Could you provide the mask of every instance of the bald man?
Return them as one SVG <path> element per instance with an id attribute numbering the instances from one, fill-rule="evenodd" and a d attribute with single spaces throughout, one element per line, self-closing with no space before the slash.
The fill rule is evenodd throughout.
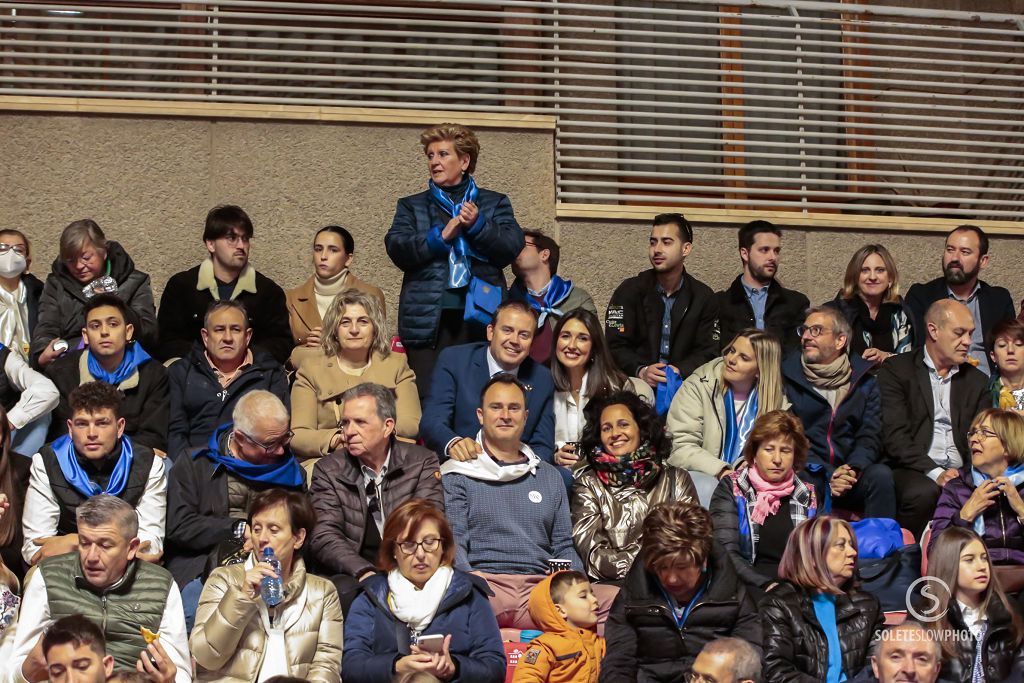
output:
<path id="1" fill-rule="evenodd" d="M 967 361 L 975 326 L 970 310 L 961 302 L 944 298 L 932 304 L 925 314 L 926 340 L 923 348 L 892 357 L 883 363 L 877 375 L 882 401 L 882 429 L 883 443 L 896 485 L 898 504 L 897 520 L 919 538 L 926 524 L 932 518 L 941 487 L 957 474 L 957 469 L 971 461 L 967 433 L 974 416 L 992 403 L 987 388 L 988 377 Z"/>

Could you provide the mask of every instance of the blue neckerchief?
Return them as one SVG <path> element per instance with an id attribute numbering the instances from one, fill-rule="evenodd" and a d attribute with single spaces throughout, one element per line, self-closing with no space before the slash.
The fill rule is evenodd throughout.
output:
<path id="1" fill-rule="evenodd" d="M 1008 477 L 1015 487 L 1020 487 L 1024 480 L 1024 464 L 1018 464 L 1007 468 L 1002 476 Z M 976 488 L 984 482 L 993 478 L 973 467 L 972 466 L 971 471 L 973 483 Z M 974 530 L 979 536 L 984 537 L 985 526 L 984 519 L 984 513 L 979 513 L 975 519 L 973 525 Z"/>
<path id="2" fill-rule="evenodd" d="M 219 446 L 221 436 L 226 432 L 233 430 L 233 423 L 228 423 L 217 428 L 211 436 L 206 449 L 197 452 L 195 456 L 203 455 L 213 462 L 223 466 L 230 472 L 246 480 L 291 488 L 300 488 L 305 481 L 304 472 L 290 450 L 280 462 L 265 465 L 253 464 L 229 454 L 222 453 Z"/>
<path id="3" fill-rule="evenodd" d="M 141 364 L 151 360 L 151 356 L 144 350 L 138 342 L 131 342 L 126 348 L 124 358 L 118 367 L 112 372 L 107 372 L 100 364 L 91 351 L 87 351 L 87 365 L 89 372 L 95 379 L 103 381 L 116 387 L 131 376 Z"/>
<path id="4" fill-rule="evenodd" d="M 819 593 L 812 598 L 815 615 L 826 636 L 828 648 L 828 666 L 825 683 L 841 683 L 848 679 L 842 669 L 842 652 L 836 622 L 836 599 L 834 595 Z"/>
<path id="5" fill-rule="evenodd" d="M 676 393 L 682 385 L 683 381 L 683 377 L 670 366 L 663 368 L 666 375 L 666 381 L 658 384 L 655 390 L 655 408 L 659 416 L 664 416 L 668 411 Z"/>
<path id="6" fill-rule="evenodd" d="M 72 439 L 69 435 L 64 435 L 53 442 L 51 446 L 55 454 L 62 473 L 68 484 L 84 497 L 89 498 L 100 493 L 118 496 L 125 490 L 133 461 L 133 450 L 130 439 L 126 436 L 121 438 L 121 453 L 106 487 L 102 488 L 88 477 L 78 461 Z"/>
<path id="7" fill-rule="evenodd" d="M 535 296 L 530 294 L 521 280 L 517 280 L 513 285 L 510 291 L 510 298 L 516 298 L 527 302 L 539 313 L 538 328 L 543 325 L 549 313 L 560 319 L 564 312 L 556 307 L 564 302 L 570 294 L 573 288 L 572 280 L 564 280 L 557 275 L 553 275 L 543 296 L 543 302 L 538 302 Z"/>
<path id="8" fill-rule="evenodd" d="M 449 249 L 449 260 L 448 289 L 457 289 L 465 287 L 469 284 L 471 276 L 470 259 L 475 258 L 481 260 L 472 249 L 460 231 L 454 239 Z M 449 195 L 431 180 L 428 181 L 428 190 L 434 202 L 452 218 L 458 215 L 464 203 L 468 201 L 476 202 L 478 194 L 478 189 L 472 176 L 467 176 L 467 185 L 462 200 L 456 204 Z M 483 213 L 479 212 L 476 224 L 468 229 L 473 229 L 483 221 Z M 444 226 L 433 226 L 443 230 Z"/>
<path id="9" fill-rule="evenodd" d="M 741 410 L 738 420 L 735 413 L 733 393 L 731 388 L 726 391 L 724 399 L 725 403 L 725 423 L 726 431 L 724 448 L 722 452 L 723 460 L 732 466 L 740 456 L 746 441 L 757 417 L 759 399 L 757 390 L 755 386 L 750 393 L 746 402 Z"/>
<path id="10" fill-rule="evenodd" d="M 675 608 L 676 602 L 663 586 L 660 581 L 656 579 L 658 586 L 666 600 L 671 614 L 676 625 L 679 630 L 683 628 L 688 617 L 697 603 L 709 586 L 711 578 L 711 573 L 709 569 L 705 574 L 700 587 L 691 600 L 684 609 L 682 615 L 678 614 Z"/>

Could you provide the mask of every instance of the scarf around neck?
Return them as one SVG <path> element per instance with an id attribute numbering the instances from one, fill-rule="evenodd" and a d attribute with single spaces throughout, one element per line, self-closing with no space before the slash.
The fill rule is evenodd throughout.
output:
<path id="1" fill-rule="evenodd" d="M 732 465 L 738 460 L 751 430 L 757 418 L 759 401 L 757 389 L 755 386 L 751 391 L 739 414 L 735 413 L 734 397 L 732 389 L 727 389 L 724 396 L 725 424 L 726 432 L 722 455 L 725 462 Z"/>
<path id="2" fill-rule="evenodd" d="M 848 679 L 842 669 L 842 653 L 836 620 L 836 596 L 830 594 L 818 593 L 811 598 L 815 615 L 826 636 L 828 648 L 826 683 L 840 683 Z"/>
<path id="3" fill-rule="evenodd" d="M 520 443 L 520 452 L 528 458 L 525 462 L 508 465 L 500 464 L 491 457 L 482 443 L 482 431 L 477 433 L 476 440 L 483 452 L 475 459 L 462 462 L 450 458 L 440 467 L 441 475 L 454 474 L 461 474 L 475 480 L 495 482 L 509 482 L 514 481 L 528 474 L 535 474 L 541 460 L 526 443 Z"/>
<path id="4" fill-rule="evenodd" d="M 111 476 L 105 488 L 92 481 L 79 463 L 72 439 L 69 435 L 64 435 L 53 442 L 51 446 L 55 454 L 62 474 L 70 486 L 86 499 L 102 493 L 120 497 L 126 488 L 133 461 L 133 448 L 130 440 L 126 435 L 120 439 L 121 447 L 120 453 Z"/>
<path id="5" fill-rule="evenodd" d="M 573 288 L 572 280 L 565 280 L 557 275 L 552 275 L 541 301 L 528 290 L 523 282 L 517 279 L 510 291 L 510 296 L 527 302 L 539 313 L 538 328 L 543 325 L 548 315 L 552 315 L 556 318 L 560 318 L 565 314 L 557 307 L 568 298 Z"/>
<path id="6" fill-rule="evenodd" d="M 276 485 L 288 488 L 299 489 L 305 481 L 304 471 L 290 451 L 280 461 L 268 464 L 253 464 L 222 451 L 220 439 L 233 430 L 233 423 L 228 423 L 216 429 L 210 438 L 207 448 L 199 451 L 193 457 L 204 456 L 216 464 L 222 465 L 230 472 L 245 480 Z"/>
<path id="7" fill-rule="evenodd" d="M 467 174 L 460 184 L 446 190 L 435 184 L 432 179 L 428 181 L 428 190 L 433 201 L 450 219 L 457 216 L 466 202 L 477 202 L 478 189 L 472 176 Z M 447 287 L 452 290 L 468 286 L 471 278 L 470 261 L 472 257 L 481 260 L 466 241 L 460 229 L 449 248 L 449 270 Z M 457 204 L 452 198 L 464 184 L 465 190 Z M 472 230 L 481 224 L 484 219 L 482 211 L 478 213 L 477 223 L 467 229 Z M 439 232 L 443 230 L 444 225 L 434 226 Z"/>
<path id="8" fill-rule="evenodd" d="M 92 353 L 91 350 L 87 351 L 87 365 L 89 372 L 94 379 L 103 381 L 116 387 L 134 374 L 138 367 L 152 358 L 136 340 L 128 344 L 125 351 L 124 357 L 118 367 L 112 372 L 106 371 Z"/>
<path id="9" fill-rule="evenodd" d="M 1009 466 L 1001 476 L 1006 476 L 1017 489 L 1024 483 L 1024 464 Z M 981 471 L 973 467 L 971 469 L 972 479 L 975 487 L 979 486 L 986 481 L 993 478 Z M 984 538 L 985 527 L 984 516 L 984 511 L 978 514 L 973 523 L 973 530 L 980 536 Z"/>
<path id="10" fill-rule="evenodd" d="M 781 499 L 792 494 L 795 488 L 795 474 L 792 470 L 785 479 L 776 483 L 769 482 L 763 478 L 755 466 L 750 466 L 748 470 L 748 480 L 751 484 L 756 494 L 756 501 L 750 517 L 755 524 L 763 525 L 767 518 L 777 513 L 781 504 Z"/>
<path id="11" fill-rule="evenodd" d="M 826 364 L 807 363 L 801 354 L 801 364 L 805 378 L 817 389 L 823 393 L 834 411 L 849 391 L 852 370 L 848 356 L 844 351 L 840 356 L 830 363 Z"/>
<path id="12" fill-rule="evenodd" d="M 596 447 L 587 457 L 590 465 L 599 479 L 603 484 L 612 488 L 622 488 L 627 487 L 644 488 L 655 480 L 662 470 L 661 461 L 647 444 L 642 444 L 637 450 L 621 456 L 617 456 L 606 453 L 601 446 Z"/>
<path id="13" fill-rule="evenodd" d="M 441 565 L 425 583 L 422 589 L 418 588 L 403 575 L 397 568 L 390 571 L 387 576 L 389 590 L 388 605 L 393 615 L 400 621 L 406 624 L 415 639 L 431 624 L 452 580 L 454 573 L 450 566 Z"/>

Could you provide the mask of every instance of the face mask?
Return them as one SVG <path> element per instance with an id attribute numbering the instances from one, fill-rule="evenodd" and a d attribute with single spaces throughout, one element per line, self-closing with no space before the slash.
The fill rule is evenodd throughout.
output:
<path id="1" fill-rule="evenodd" d="M 15 277 L 22 274 L 25 270 L 27 265 L 25 257 L 12 250 L 4 254 L 0 254 L 0 277 L 9 278 Z"/>

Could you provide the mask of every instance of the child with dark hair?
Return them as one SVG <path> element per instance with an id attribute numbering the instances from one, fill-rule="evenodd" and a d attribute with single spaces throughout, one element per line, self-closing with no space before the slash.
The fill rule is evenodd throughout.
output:
<path id="1" fill-rule="evenodd" d="M 545 578 L 532 590 L 529 601 L 529 612 L 536 625 L 546 633 L 533 640 L 516 668 L 513 683 L 597 683 L 602 659 L 606 648 L 604 638 L 597 634 L 598 602 L 587 576 L 578 571 L 561 571 Z"/>

